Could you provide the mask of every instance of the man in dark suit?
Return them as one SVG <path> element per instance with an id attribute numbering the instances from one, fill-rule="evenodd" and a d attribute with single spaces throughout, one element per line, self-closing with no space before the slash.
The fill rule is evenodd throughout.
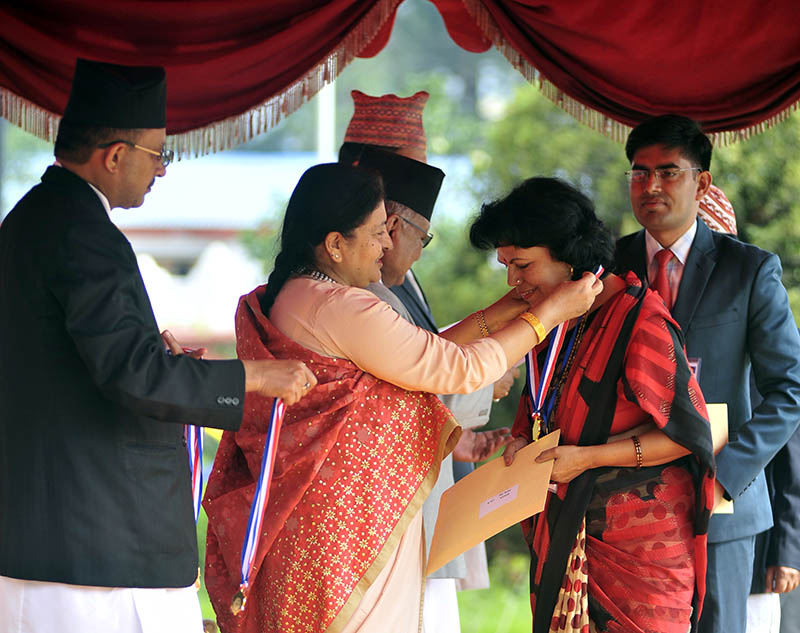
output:
<path id="1" fill-rule="evenodd" d="M 276 361 L 205 361 L 185 355 L 171 336 L 164 337 L 173 353 L 166 353 L 131 246 L 107 216 L 112 207 L 138 207 L 173 155 L 164 148 L 166 84 L 163 68 L 125 67 L 78 60 L 73 85 L 55 146 L 57 161 L 0 225 L 0 526 L 0 629 L 5 633 L 199 631 L 202 627 L 194 583 L 198 569 L 190 477 L 183 423 L 235 430 L 240 425 L 246 390 L 295 402 L 317 381 L 303 363 Z"/>
<path id="2" fill-rule="evenodd" d="M 707 591 L 699 628 L 702 632 L 736 633 L 745 631 L 747 597 L 752 576 L 754 536 L 773 525 L 763 468 L 790 437 L 800 421 L 800 340 L 781 279 L 781 266 L 777 256 L 723 234 L 713 232 L 697 220 L 698 204 L 711 186 L 710 162 L 712 150 L 710 141 L 693 121 L 679 116 L 668 115 L 648 120 L 633 129 L 626 143 L 626 154 L 631 162 L 630 195 L 633 212 L 644 230 L 618 240 L 617 261 L 620 270 L 633 270 L 661 294 L 684 332 L 687 355 L 697 371 L 700 386 L 708 403 L 728 403 L 729 442 L 717 456 L 717 498 L 732 500 L 733 514 L 714 513 L 709 528 Z M 749 380 L 751 370 L 764 402 L 751 411 Z"/>

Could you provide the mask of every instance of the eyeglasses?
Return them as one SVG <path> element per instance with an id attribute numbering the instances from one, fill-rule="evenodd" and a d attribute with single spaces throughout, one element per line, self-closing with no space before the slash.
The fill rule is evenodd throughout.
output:
<path id="1" fill-rule="evenodd" d="M 669 167 L 665 168 L 657 168 L 652 170 L 646 169 L 635 169 L 624 172 L 629 183 L 643 183 L 648 181 L 651 173 L 655 175 L 656 179 L 665 182 L 676 181 L 680 176 L 682 172 L 689 171 L 704 171 L 696 167 L 686 168 Z"/>
<path id="2" fill-rule="evenodd" d="M 425 237 L 421 238 L 422 244 L 422 248 L 424 248 L 430 243 L 434 236 L 418 225 L 412 221 L 400 215 L 397 216 L 401 218 L 400 219 L 409 224 L 424 234 Z"/>
<path id="3" fill-rule="evenodd" d="M 121 143 L 150 154 L 159 158 L 163 166 L 166 167 L 174 160 L 174 151 L 163 147 L 160 152 L 144 147 L 130 141 L 120 139 L 97 145 L 98 148 L 107 148 L 117 143 Z"/>

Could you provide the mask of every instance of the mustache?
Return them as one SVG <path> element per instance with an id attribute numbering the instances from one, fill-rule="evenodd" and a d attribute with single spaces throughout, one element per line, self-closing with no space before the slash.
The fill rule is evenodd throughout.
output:
<path id="1" fill-rule="evenodd" d="M 667 200 L 666 196 L 659 194 L 644 193 L 640 196 L 640 200 L 644 202 L 648 202 L 652 200 L 658 200 L 662 202 L 666 202 Z"/>

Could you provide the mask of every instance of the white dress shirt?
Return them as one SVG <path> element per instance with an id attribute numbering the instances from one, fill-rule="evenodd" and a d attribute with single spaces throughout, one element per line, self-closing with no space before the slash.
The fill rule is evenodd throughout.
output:
<path id="1" fill-rule="evenodd" d="M 669 247 L 675 257 L 667 263 L 667 276 L 671 295 L 669 305 L 674 306 L 685 266 L 697 229 L 697 222 L 693 222 L 688 230 Z M 649 232 L 645 232 L 648 279 L 651 286 L 654 282 L 657 274 L 658 265 L 655 259 L 655 254 L 664 248 Z"/>

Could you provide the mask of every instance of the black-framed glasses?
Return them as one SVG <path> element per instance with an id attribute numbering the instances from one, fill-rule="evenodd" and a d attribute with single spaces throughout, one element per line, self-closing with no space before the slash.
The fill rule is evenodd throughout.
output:
<path id="1" fill-rule="evenodd" d="M 625 172 L 628 183 L 643 183 L 648 181 L 651 173 L 655 175 L 656 179 L 663 182 L 668 182 L 677 180 L 684 171 L 695 171 L 700 172 L 704 170 L 696 167 L 683 168 L 673 167 L 666 167 L 664 168 L 657 168 L 652 170 L 646 169 L 633 169 Z"/>
<path id="2" fill-rule="evenodd" d="M 130 141 L 122 139 L 119 139 L 97 145 L 98 148 L 107 148 L 117 143 L 121 143 L 150 154 L 159 158 L 163 166 L 166 167 L 174 160 L 174 151 L 163 147 L 160 152 L 144 147 Z"/>
<path id="3" fill-rule="evenodd" d="M 430 243 L 434 236 L 430 233 L 412 221 L 400 215 L 397 216 L 404 221 L 421 232 L 425 236 L 421 238 L 422 244 L 422 248 L 424 248 Z"/>

